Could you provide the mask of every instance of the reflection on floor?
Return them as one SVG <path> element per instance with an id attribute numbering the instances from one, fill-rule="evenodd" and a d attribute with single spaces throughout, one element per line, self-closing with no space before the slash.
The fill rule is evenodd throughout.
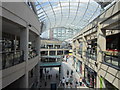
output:
<path id="1" fill-rule="evenodd" d="M 59 81 L 59 68 L 53 67 L 55 68 L 46 68 L 46 71 L 45 68 L 43 70 L 43 75 L 41 80 L 40 81 L 40 88 L 51 88 L 51 84 L 54 83 L 56 83 L 58 87 Z M 56 76 L 57 73 L 57 78 Z M 45 73 L 46 72 L 46 75 Z"/>

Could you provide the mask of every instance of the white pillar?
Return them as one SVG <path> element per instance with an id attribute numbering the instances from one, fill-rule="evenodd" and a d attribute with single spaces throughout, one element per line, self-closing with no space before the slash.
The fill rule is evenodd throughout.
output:
<path id="1" fill-rule="evenodd" d="M 25 80 L 23 88 L 29 88 L 28 83 L 28 69 L 27 71 L 28 65 L 28 49 L 29 35 L 29 28 L 27 27 L 23 30 L 21 30 L 20 37 L 20 49 L 24 51 L 24 55 L 25 65 L 25 79 L 23 80 Z"/>
<path id="2" fill-rule="evenodd" d="M 85 60 L 86 60 L 86 55 L 85 57 L 86 53 L 85 51 L 87 50 L 87 41 L 84 35 L 82 36 L 83 40 L 83 45 L 82 52 L 83 50 L 82 55 Z"/>
<path id="3" fill-rule="evenodd" d="M 38 63 L 36 67 L 36 71 L 37 75 L 36 74 L 38 84 L 37 87 L 39 86 L 40 80 L 40 71 L 39 73 L 40 69 L 40 65 L 39 67 L 40 59 L 40 38 L 38 34 L 36 37 L 35 46 L 38 56 Z"/>
<path id="4" fill-rule="evenodd" d="M 98 24 L 97 37 L 97 45 L 98 43 L 97 48 L 97 59 L 98 67 L 97 67 L 99 71 L 100 63 L 101 63 L 103 59 L 102 60 L 102 55 L 101 51 L 105 51 L 106 49 L 106 30 L 101 30 L 101 26 L 102 25 Z M 98 71 L 97 76 L 97 88 L 100 88 L 100 74 Z"/>
<path id="5" fill-rule="evenodd" d="M 57 53 L 58 51 L 56 47 L 55 54 L 55 55 L 59 55 Z"/>

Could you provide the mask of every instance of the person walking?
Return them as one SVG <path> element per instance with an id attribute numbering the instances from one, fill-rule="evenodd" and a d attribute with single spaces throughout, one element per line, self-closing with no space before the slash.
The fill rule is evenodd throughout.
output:
<path id="1" fill-rule="evenodd" d="M 45 88 L 47 86 L 47 82 L 45 80 Z"/>
<path id="2" fill-rule="evenodd" d="M 75 79 L 75 88 L 77 88 L 78 84 L 78 82 L 76 78 Z"/>
<path id="3" fill-rule="evenodd" d="M 71 75 L 73 75 L 73 70 L 71 70 Z"/>
<path id="4" fill-rule="evenodd" d="M 65 86 L 65 78 L 63 76 L 62 83 L 63 89 Z"/>
<path id="5" fill-rule="evenodd" d="M 66 82 L 66 86 L 68 89 L 69 80 L 69 76 L 67 76 L 65 80 Z"/>
<path id="6" fill-rule="evenodd" d="M 82 78 L 81 76 L 79 80 L 80 86 L 82 86 Z"/>
<path id="7" fill-rule="evenodd" d="M 73 81 L 73 77 L 71 75 L 69 79 L 70 86 L 72 89 Z"/>
<path id="8" fill-rule="evenodd" d="M 58 78 L 58 74 L 56 72 L 56 78 Z"/>
<path id="9" fill-rule="evenodd" d="M 69 70 L 67 70 L 67 76 L 69 76 Z"/>

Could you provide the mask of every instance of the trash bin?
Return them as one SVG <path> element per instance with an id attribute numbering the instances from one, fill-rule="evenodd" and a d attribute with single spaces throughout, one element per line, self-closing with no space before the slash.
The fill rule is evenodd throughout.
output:
<path id="1" fill-rule="evenodd" d="M 56 90 L 57 88 L 56 82 L 52 82 L 51 85 L 51 90 Z"/>

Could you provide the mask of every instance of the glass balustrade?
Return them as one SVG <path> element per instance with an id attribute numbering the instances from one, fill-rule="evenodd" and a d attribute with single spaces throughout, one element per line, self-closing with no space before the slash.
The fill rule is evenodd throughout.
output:
<path id="1" fill-rule="evenodd" d="M 120 68 L 120 52 L 114 53 L 116 52 L 103 51 L 102 52 L 102 57 L 103 55 L 102 59 L 103 57 L 103 62 L 116 67 Z"/>
<path id="2" fill-rule="evenodd" d="M 2 69 L 4 69 L 18 64 L 23 62 L 24 60 L 24 52 L 22 51 L 11 51 L 9 52 L 2 52 Z"/>
<path id="3" fill-rule="evenodd" d="M 86 56 L 88 59 L 97 60 L 97 52 L 92 52 L 86 51 L 85 50 Z"/>

